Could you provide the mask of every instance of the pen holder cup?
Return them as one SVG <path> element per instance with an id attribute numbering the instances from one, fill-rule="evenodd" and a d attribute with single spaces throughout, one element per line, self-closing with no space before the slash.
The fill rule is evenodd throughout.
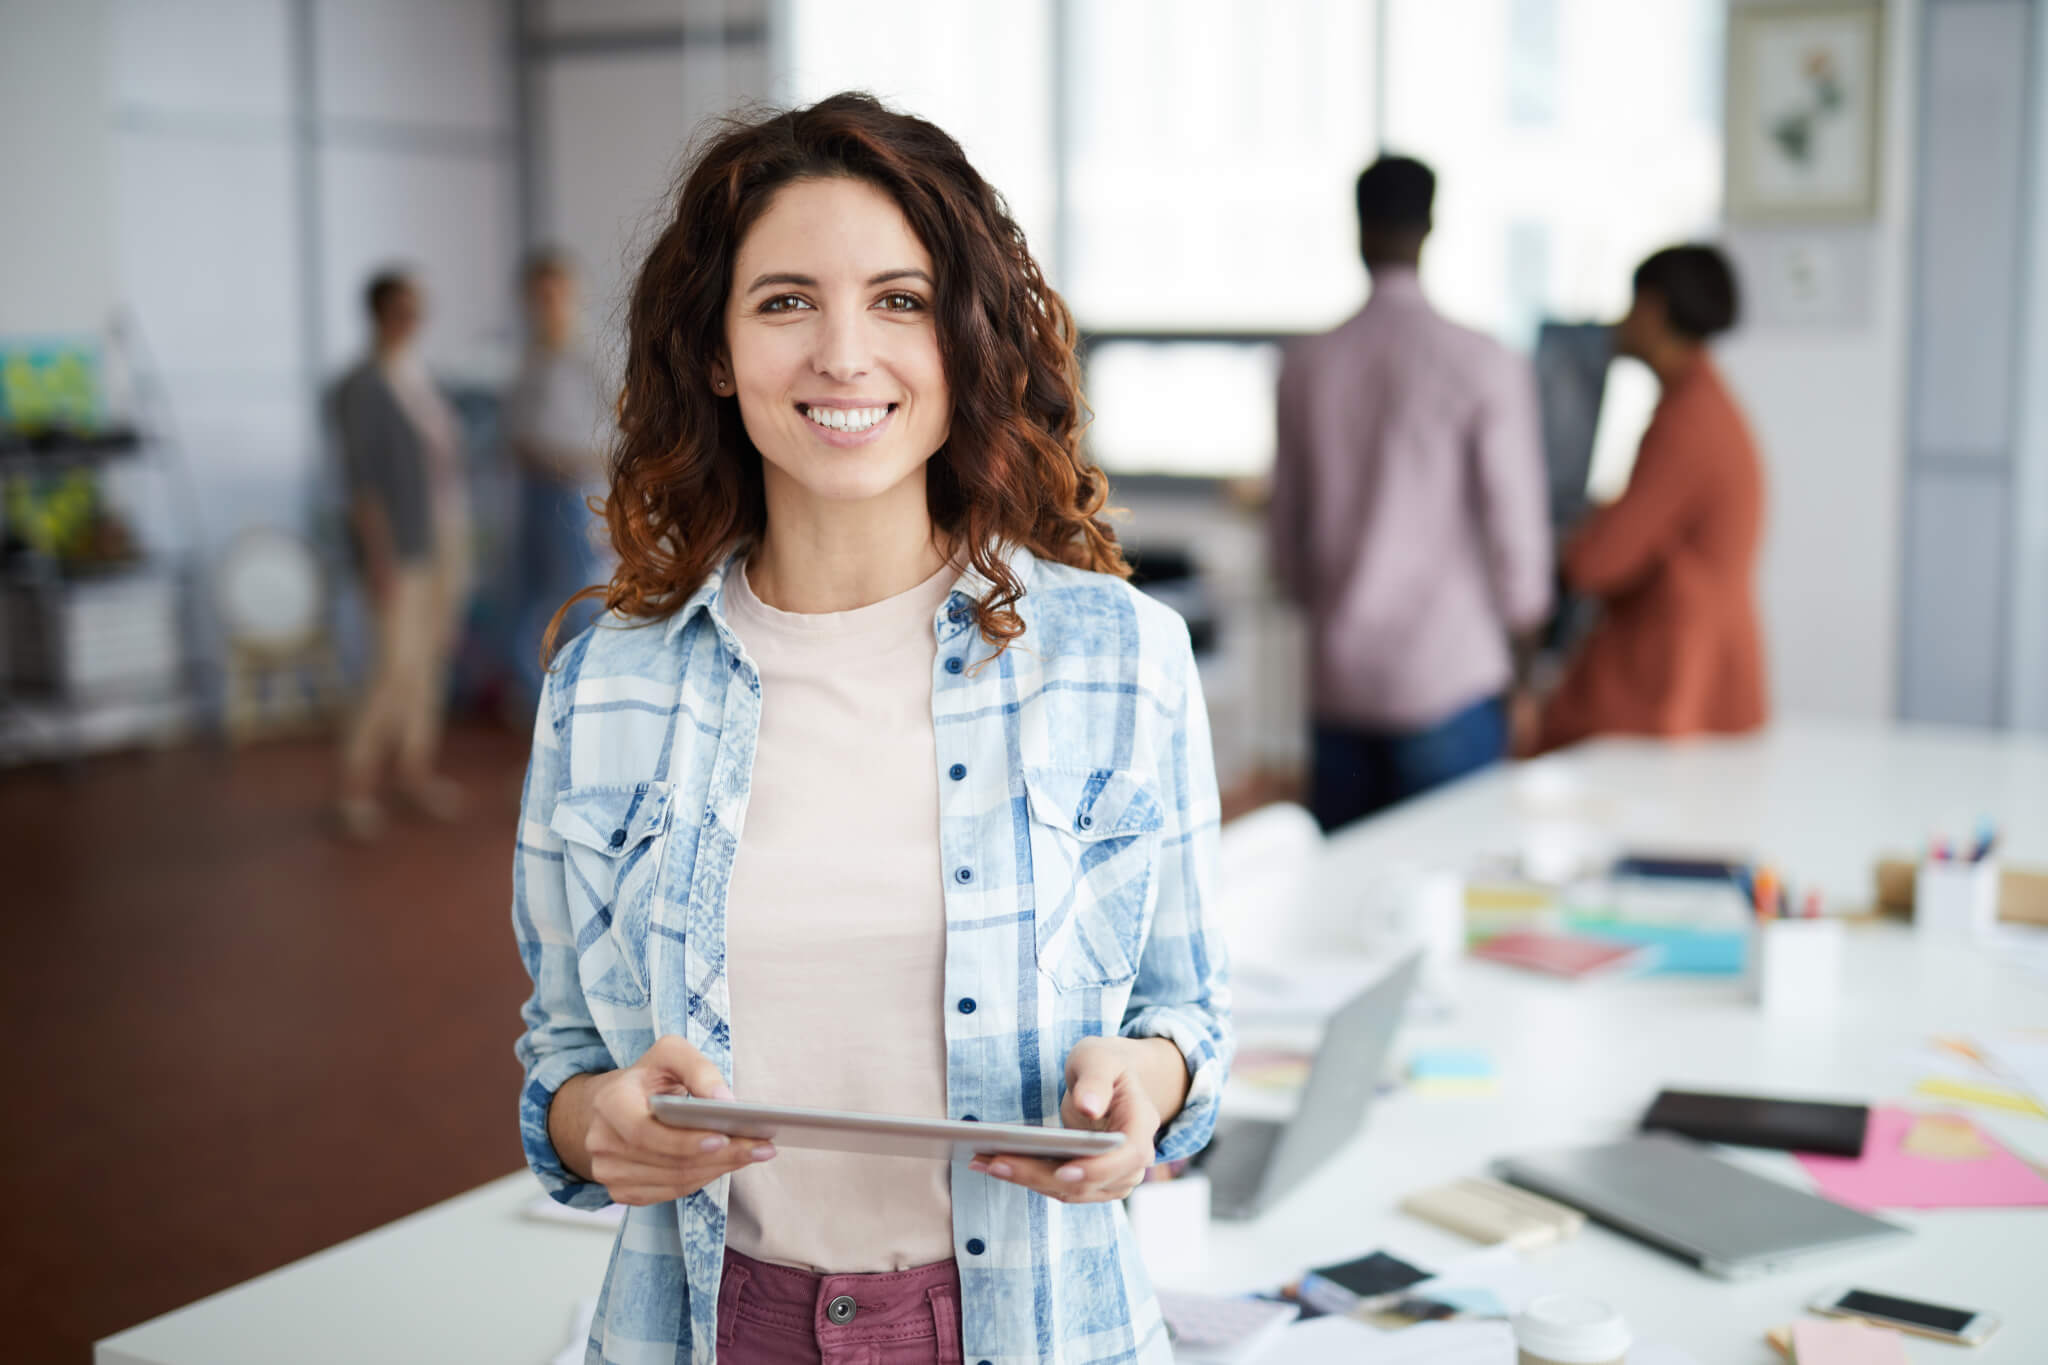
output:
<path id="1" fill-rule="evenodd" d="M 1766 1014 L 1793 1016 L 1824 1015 L 1833 1009 L 1838 998 L 1844 924 L 1833 918 L 1764 920 L 1758 925 L 1751 958 L 1754 998 Z"/>
<path id="2" fill-rule="evenodd" d="M 1142 1182 L 1126 1199 L 1126 1209 L 1145 1268 L 1155 1278 L 1173 1279 L 1201 1273 L 1208 1265 L 1208 1232 L 1211 1213 L 1211 1194 L 1209 1178 L 1200 1172 L 1190 1172 L 1173 1179 Z"/>
<path id="3" fill-rule="evenodd" d="M 1996 861 L 1987 857 L 1973 861 L 1957 860 L 1925 860 L 1918 867 L 1915 889 L 1914 920 L 1916 930 L 1923 935 L 1961 940 L 1982 938 L 1992 932 L 1998 916 L 1999 873 Z"/>

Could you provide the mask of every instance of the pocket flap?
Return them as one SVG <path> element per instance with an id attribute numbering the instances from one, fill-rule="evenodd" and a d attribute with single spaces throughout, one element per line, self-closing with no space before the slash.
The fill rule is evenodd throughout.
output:
<path id="1" fill-rule="evenodd" d="M 1086 842 L 1127 836 L 1158 830 L 1163 826 L 1163 811 L 1148 782 L 1132 773 L 1104 768 L 1026 767 L 1023 774 L 1032 817 Z"/>
<path id="2" fill-rule="evenodd" d="M 611 856 L 621 856 L 658 833 L 669 813 L 671 789 L 666 782 L 648 782 L 631 785 L 573 787 L 559 793 L 550 823 L 551 829 L 566 840 Z"/>

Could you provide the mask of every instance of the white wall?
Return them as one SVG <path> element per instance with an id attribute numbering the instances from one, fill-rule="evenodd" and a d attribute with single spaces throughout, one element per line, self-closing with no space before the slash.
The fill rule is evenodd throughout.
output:
<path id="1" fill-rule="evenodd" d="M 2014 529 L 2011 567 L 2013 590 L 2007 605 L 2011 644 L 2008 659 L 2008 722 L 2016 728 L 2048 732 L 2048 7 L 2036 5 L 2033 18 L 2031 189 L 2027 275 L 2023 283 L 2024 349 L 2019 375 L 2021 398 L 2014 453 Z"/>
<path id="2" fill-rule="evenodd" d="M 102 46 L 113 72 L 99 103 L 113 150 L 113 204 L 94 216 L 116 239 L 118 293 L 150 400 L 140 413 L 146 432 L 174 439 L 203 523 L 188 529 L 211 549 L 253 524 L 322 533 L 314 514 L 330 477 L 320 392 L 366 343 L 361 291 L 369 271 L 392 260 L 415 264 L 426 284 L 430 312 L 423 350 L 440 371 L 474 377 L 502 368 L 515 331 L 517 242 L 510 16 L 506 0 L 317 0 L 309 33 L 293 0 L 115 0 Z"/>
<path id="3" fill-rule="evenodd" d="M 114 154 L 103 114 L 108 80 L 105 0 L 57 4 L 44 0 L 0 0 L 0 128 L 0 183 L 9 202 L 0 212 L 0 335 L 99 334 L 109 321 L 114 304 L 112 215 Z"/>
<path id="4" fill-rule="evenodd" d="M 772 7 L 763 0 L 607 0 L 601 4 L 554 0 L 539 13 L 531 75 L 536 231 L 539 240 L 567 249 L 585 276 L 586 324 L 600 360 L 615 368 L 621 356 L 628 293 L 648 246 L 666 221 L 671 191 L 689 148 L 714 119 L 770 96 L 772 44 L 765 38 L 722 41 L 722 30 L 769 27 Z"/>
<path id="5" fill-rule="evenodd" d="M 1915 64 L 1912 41 L 1919 27 L 1920 0 L 1890 0 L 1885 13 L 1887 77 L 1880 212 L 1873 226 L 1827 232 L 1827 243 L 1870 289 L 1862 322 L 1842 328 L 1760 323 L 1740 329 L 1721 349 L 1723 368 L 1753 421 L 1768 466 L 1769 510 L 1760 588 L 1774 701 L 1778 712 L 1888 720 L 1895 712 L 1902 489 L 1905 457 L 1910 201 L 1913 172 Z M 1750 275 L 1782 234 L 1730 229 L 1729 244 Z"/>

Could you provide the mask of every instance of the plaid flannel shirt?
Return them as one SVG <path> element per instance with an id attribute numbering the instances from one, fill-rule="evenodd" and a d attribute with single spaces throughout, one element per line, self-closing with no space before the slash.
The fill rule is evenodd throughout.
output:
<path id="1" fill-rule="evenodd" d="M 938 645 L 932 681 L 943 860 L 948 1117 L 1039 1124 L 1057 1123 L 1068 1050 L 1091 1034 L 1168 1038 L 1184 1053 L 1191 1077 L 1184 1108 L 1159 1136 L 1158 1160 L 1188 1157 L 1208 1142 L 1232 1051 L 1223 945 L 1206 920 L 1213 894 L 1219 813 L 1207 718 L 1183 621 L 1119 580 L 1011 553 L 1026 632 L 999 655 L 976 631 L 969 608 L 989 584 L 967 571 L 933 619 Z M 606 1205 L 606 1191 L 567 1172 L 549 1139 L 546 1116 L 555 1090 L 572 1076 L 631 1065 L 660 1035 L 681 1034 L 730 1076 L 725 900 L 746 814 L 761 705 L 760 677 L 722 615 L 722 585 L 735 557 L 665 621 L 599 624 L 565 648 L 543 692 L 524 798 L 514 877 L 513 925 L 535 991 L 523 1009 L 521 1131 L 529 1164 L 556 1200 L 581 1209 Z M 1066 1205 L 955 1165 L 950 1176 L 966 1361 L 993 1364 L 1171 1360 L 1166 1334 L 1120 1203 Z M 680 1201 L 630 1210 L 615 1243 L 587 1358 L 612 1365 L 714 1361 L 729 1179 Z"/>

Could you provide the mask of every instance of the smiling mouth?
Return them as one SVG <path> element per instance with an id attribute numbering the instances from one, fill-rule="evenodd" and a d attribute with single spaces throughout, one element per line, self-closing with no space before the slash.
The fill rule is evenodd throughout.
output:
<path id="1" fill-rule="evenodd" d="M 827 430 L 851 433 L 867 431 L 888 417 L 897 408 L 895 403 L 857 408 L 818 407 L 799 403 L 796 408 L 807 420 Z"/>

